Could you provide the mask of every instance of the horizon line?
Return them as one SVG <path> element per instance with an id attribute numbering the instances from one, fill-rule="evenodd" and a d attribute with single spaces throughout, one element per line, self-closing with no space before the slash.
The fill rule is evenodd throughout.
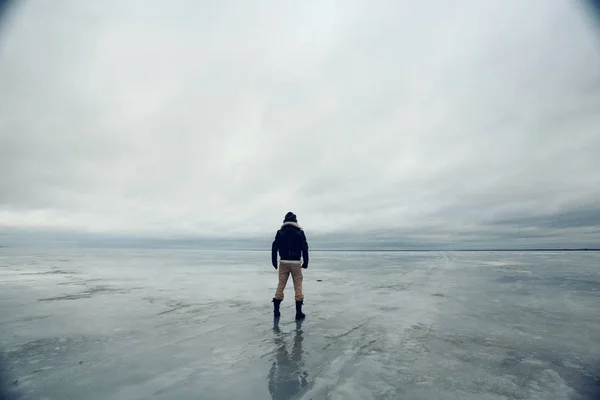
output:
<path id="1" fill-rule="evenodd" d="M 584 248 L 482 248 L 478 249 L 462 248 L 449 248 L 445 249 L 441 248 L 404 249 L 384 248 L 312 248 L 308 251 L 335 252 L 438 252 L 442 251 L 457 252 L 497 252 L 520 251 L 532 252 L 539 251 L 571 252 L 590 251 L 600 251 L 600 248 Z M 100 245 L 74 245 L 71 247 L 88 248 L 104 248 L 108 249 L 113 248 L 148 249 L 186 249 L 193 250 L 224 251 L 270 251 L 270 249 L 224 247 L 209 249 L 211 248 L 188 246 L 136 246 Z M 0 248 L 30 248 L 39 246 L 18 246 L 0 245 Z M 57 248 L 66 246 L 57 245 Z M 48 247 L 43 245 L 40 247 Z"/>

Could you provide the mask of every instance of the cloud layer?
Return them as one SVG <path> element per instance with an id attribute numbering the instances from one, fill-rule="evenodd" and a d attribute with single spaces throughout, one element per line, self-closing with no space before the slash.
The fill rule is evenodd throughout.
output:
<path id="1" fill-rule="evenodd" d="M 311 235 L 345 242 L 372 241 L 379 236 L 392 243 L 420 246 L 469 244 L 500 247 L 510 244 L 576 246 L 600 243 L 600 33 L 597 23 L 582 5 L 564 0 L 504 1 L 497 4 L 468 0 L 452 5 L 445 1 L 361 1 L 247 2 L 187 1 L 171 2 L 115 0 L 102 2 L 61 1 L 57 4 L 32 0 L 11 9 L 0 34 L 0 226 L 3 233 L 46 230 L 161 237 L 270 237 L 287 211 L 294 210 Z"/>

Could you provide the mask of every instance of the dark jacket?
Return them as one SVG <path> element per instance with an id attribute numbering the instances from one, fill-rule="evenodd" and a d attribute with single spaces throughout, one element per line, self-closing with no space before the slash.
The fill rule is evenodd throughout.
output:
<path id="1" fill-rule="evenodd" d="M 277 232 L 274 240 L 272 244 L 272 263 L 274 267 L 277 267 L 277 254 L 279 253 L 281 260 L 299 261 L 302 255 L 303 262 L 302 267 L 307 269 L 309 259 L 307 239 L 303 230 L 299 227 L 297 223 L 291 222 L 285 222 Z"/>

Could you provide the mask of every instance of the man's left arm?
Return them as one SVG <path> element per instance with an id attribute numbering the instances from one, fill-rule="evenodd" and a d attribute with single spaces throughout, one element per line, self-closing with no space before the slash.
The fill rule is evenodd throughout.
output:
<path id="1" fill-rule="evenodd" d="M 309 248 L 306 236 L 304 232 L 301 233 L 302 237 L 302 255 L 303 261 L 302 268 L 306 269 L 307 267 L 308 269 L 309 257 Z"/>

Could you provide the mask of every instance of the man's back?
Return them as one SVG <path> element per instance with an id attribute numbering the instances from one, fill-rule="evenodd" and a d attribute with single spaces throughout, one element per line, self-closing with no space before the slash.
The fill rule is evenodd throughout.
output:
<path id="1" fill-rule="evenodd" d="M 305 234 L 301 228 L 295 222 L 286 222 L 277 232 L 273 245 L 274 249 L 277 249 L 281 260 L 292 261 L 299 261 L 302 255 L 306 256 L 304 260 L 306 263 L 308 256 L 308 246 Z"/>

